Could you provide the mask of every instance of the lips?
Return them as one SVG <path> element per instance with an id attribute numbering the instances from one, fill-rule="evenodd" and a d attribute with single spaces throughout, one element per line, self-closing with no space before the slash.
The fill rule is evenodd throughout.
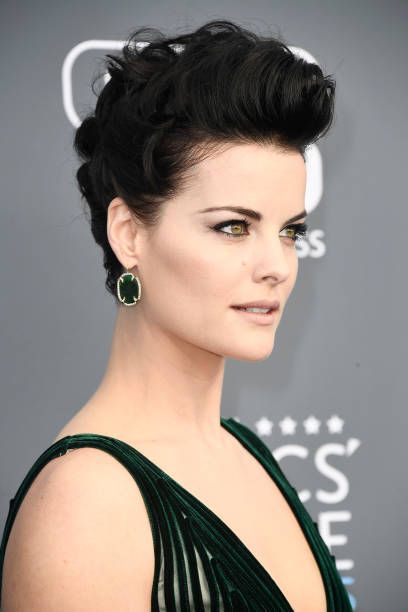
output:
<path id="1" fill-rule="evenodd" d="M 232 307 L 237 309 L 252 308 L 262 308 L 272 310 L 278 310 L 280 306 L 280 302 L 277 300 L 272 301 L 266 300 L 262 300 L 264 301 L 256 301 L 248 303 L 237 305 L 233 305 Z"/>

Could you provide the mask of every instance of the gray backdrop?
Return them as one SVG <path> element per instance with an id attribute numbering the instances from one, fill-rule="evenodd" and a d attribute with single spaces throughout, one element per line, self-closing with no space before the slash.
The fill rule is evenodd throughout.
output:
<path id="1" fill-rule="evenodd" d="M 0 235 L 1 289 L 0 529 L 4 523 L 9 502 L 32 463 L 97 387 L 106 363 L 115 314 L 113 299 L 105 292 L 101 250 L 95 245 L 82 211 L 74 177 L 77 164 L 72 148 L 73 127 L 72 108 L 82 118 L 94 100 L 89 83 L 106 49 L 83 49 L 71 66 L 72 106 L 61 73 L 69 52 L 85 41 L 123 41 L 133 27 L 144 25 L 178 29 L 195 27 L 210 19 L 227 18 L 259 31 L 266 27 L 282 33 L 289 44 L 311 54 L 337 81 L 335 126 L 313 152 L 308 199 L 311 238 L 300 253 L 298 282 L 287 305 L 271 357 L 264 362 L 227 361 L 222 416 L 235 416 L 263 437 L 296 488 L 330 548 L 356 609 L 373 612 L 408 611 L 406 505 L 408 500 L 406 434 L 408 424 L 403 377 L 407 364 L 405 243 L 407 222 L 406 184 L 407 100 L 407 3 L 368 1 L 341 2 L 272 0 L 185 2 L 120 1 L 20 2 L 2 0 L 0 18 L 2 126 Z"/>

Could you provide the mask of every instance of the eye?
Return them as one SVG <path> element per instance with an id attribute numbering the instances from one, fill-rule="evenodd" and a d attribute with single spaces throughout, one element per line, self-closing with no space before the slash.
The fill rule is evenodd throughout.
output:
<path id="1" fill-rule="evenodd" d="M 303 239 L 308 235 L 307 231 L 309 226 L 305 223 L 300 223 L 298 224 L 293 224 L 286 227 L 283 231 L 289 231 L 289 238 L 295 243 L 296 243 Z"/>
<path id="2" fill-rule="evenodd" d="M 244 227 L 247 231 L 251 224 L 247 219 L 232 219 L 218 224 L 212 227 L 213 231 L 221 232 L 229 238 L 233 238 L 248 235 L 248 232 L 244 233 L 240 232 L 239 228 Z M 291 224 L 282 230 L 290 232 L 288 236 L 295 244 L 307 236 L 308 225 L 305 223 Z M 228 232 L 222 230 L 226 227 L 234 228 Z M 238 232 L 234 230 L 238 229 Z"/>
<path id="3" fill-rule="evenodd" d="M 251 224 L 247 219 L 241 220 L 243 219 L 232 219 L 227 221 L 220 223 L 212 227 L 213 230 L 220 232 L 224 234 L 229 238 L 233 238 L 242 236 L 248 234 L 236 232 L 235 229 L 243 226 L 247 230 Z M 232 232 L 220 231 L 225 227 L 230 227 L 234 228 Z"/>

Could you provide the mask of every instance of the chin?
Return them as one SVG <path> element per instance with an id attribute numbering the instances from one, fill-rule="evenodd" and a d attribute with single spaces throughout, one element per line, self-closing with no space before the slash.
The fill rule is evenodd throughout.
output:
<path id="1" fill-rule="evenodd" d="M 249 341 L 246 346 L 241 350 L 239 350 L 226 352 L 224 356 L 230 358 L 241 361 L 247 361 L 251 362 L 264 361 L 268 359 L 272 353 L 274 348 L 274 341 L 271 346 L 270 342 L 267 346 L 261 347 L 254 342 L 252 347 L 248 347 Z"/>

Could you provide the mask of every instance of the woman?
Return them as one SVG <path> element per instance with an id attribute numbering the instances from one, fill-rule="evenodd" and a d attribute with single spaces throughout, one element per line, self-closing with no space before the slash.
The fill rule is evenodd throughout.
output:
<path id="1" fill-rule="evenodd" d="M 249 428 L 231 418 L 220 418 L 225 357 L 251 361 L 266 360 L 273 350 L 275 333 L 298 273 L 296 242 L 306 234 L 304 202 L 306 181 L 305 148 L 326 133 L 332 121 L 335 83 L 316 66 L 296 57 L 281 40 L 260 37 L 229 21 L 212 21 L 190 33 L 167 39 L 154 28 L 141 28 L 131 35 L 120 56 L 107 55 L 110 78 L 98 96 L 95 113 L 86 118 L 76 132 L 75 147 L 83 162 L 76 175 L 89 209 L 93 236 L 103 250 L 107 290 L 114 296 L 118 309 L 108 365 L 99 387 L 38 459 L 11 501 L 3 541 L 3 610 L 65 611 L 229 610 L 318 612 L 351 610 L 350 603 L 331 555 L 311 518 L 265 444 Z"/>

